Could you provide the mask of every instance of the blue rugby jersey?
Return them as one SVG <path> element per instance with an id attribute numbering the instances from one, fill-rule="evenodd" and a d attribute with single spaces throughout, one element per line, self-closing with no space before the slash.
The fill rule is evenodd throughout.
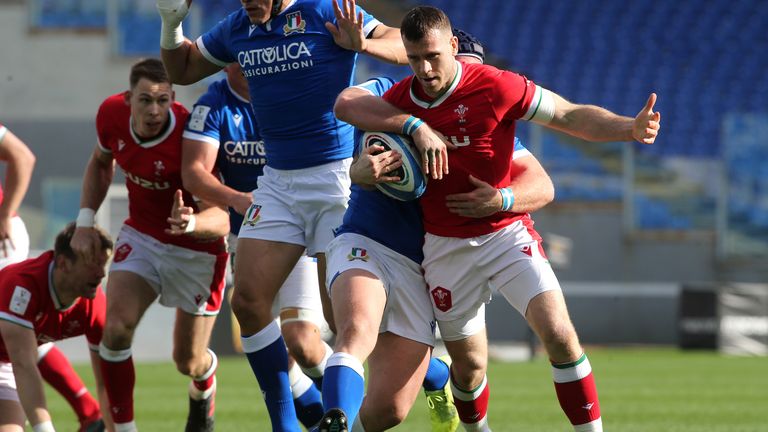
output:
<path id="1" fill-rule="evenodd" d="M 337 235 L 345 232 L 356 233 L 367 237 L 420 264 L 423 259 L 422 247 L 424 238 L 424 232 L 420 207 L 418 201 L 403 202 L 387 197 L 376 189 L 372 190 L 366 190 L 356 184 L 352 184 L 349 204 L 344 216 L 342 224 L 337 231 Z M 373 78 L 357 86 L 366 90 L 377 96 L 383 95 L 395 82 L 389 78 Z M 362 131 L 355 129 L 355 153 L 360 153 Z"/>
<path id="2" fill-rule="evenodd" d="M 203 55 L 210 61 L 221 66 L 238 61 L 249 83 L 251 103 L 264 140 L 269 166 L 278 169 L 301 169 L 351 157 L 353 149 L 353 127 L 335 118 L 332 108 L 337 95 L 352 83 L 357 53 L 338 47 L 325 27 L 325 22 L 336 22 L 332 2 L 327 0 L 295 0 L 272 20 L 263 25 L 252 25 L 243 9 L 233 13 L 197 40 L 197 45 Z M 364 32 L 367 36 L 380 22 L 364 11 Z"/>
<path id="3" fill-rule="evenodd" d="M 256 120 L 249 102 L 238 95 L 231 89 L 227 80 L 223 79 L 210 85 L 206 93 L 201 96 L 195 104 L 184 131 L 183 138 L 209 143 L 218 149 L 216 164 L 224 184 L 238 191 L 247 192 L 256 189 L 258 179 L 263 173 L 263 168 L 266 163 L 266 156 Z M 229 211 L 231 232 L 236 235 L 242 223 L 243 217 L 230 207 Z"/>

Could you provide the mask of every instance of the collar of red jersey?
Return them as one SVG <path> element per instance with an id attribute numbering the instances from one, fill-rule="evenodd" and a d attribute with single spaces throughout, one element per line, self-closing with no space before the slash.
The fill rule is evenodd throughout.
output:
<path id="1" fill-rule="evenodd" d="M 417 80 L 414 76 L 411 83 L 410 90 L 410 96 L 412 101 L 421 108 L 427 109 L 437 107 L 449 97 L 457 88 L 461 80 L 463 73 L 463 68 L 461 62 L 455 60 L 457 67 L 456 73 L 449 87 L 440 95 L 431 101 L 424 101 L 417 96 L 414 90 L 414 86 Z"/>

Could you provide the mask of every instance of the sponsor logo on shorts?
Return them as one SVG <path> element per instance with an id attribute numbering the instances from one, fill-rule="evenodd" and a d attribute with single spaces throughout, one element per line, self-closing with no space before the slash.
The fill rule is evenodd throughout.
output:
<path id="1" fill-rule="evenodd" d="M 294 33 L 305 33 L 306 23 L 302 18 L 301 13 L 302 12 L 298 11 L 286 15 L 287 24 L 283 26 L 284 35 L 287 36 Z"/>
<path id="2" fill-rule="evenodd" d="M 247 211 L 244 217 L 242 226 L 248 225 L 251 226 L 255 226 L 258 221 L 259 221 L 260 217 L 261 206 L 256 204 L 252 204 Z"/>
<path id="3" fill-rule="evenodd" d="M 529 256 L 532 256 L 532 250 L 530 245 L 526 245 L 522 247 L 521 246 L 520 251 L 523 253 Z"/>
<path id="4" fill-rule="evenodd" d="M 444 312 L 449 311 L 452 307 L 452 299 L 450 290 L 442 287 L 437 287 L 430 292 L 436 308 Z"/>
<path id="5" fill-rule="evenodd" d="M 132 251 L 132 247 L 126 243 L 118 247 L 115 252 L 113 261 L 117 263 L 124 261 Z"/>
<path id="6" fill-rule="evenodd" d="M 367 253 L 366 249 L 354 247 L 351 250 L 350 254 L 348 254 L 348 259 L 349 261 L 360 260 L 366 262 L 368 261 L 370 257 Z"/>
<path id="7" fill-rule="evenodd" d="M 200 294 L 196 294 L 194 298 L 197 305 L 199 305 L 203 299 L 203 296 Z"/>

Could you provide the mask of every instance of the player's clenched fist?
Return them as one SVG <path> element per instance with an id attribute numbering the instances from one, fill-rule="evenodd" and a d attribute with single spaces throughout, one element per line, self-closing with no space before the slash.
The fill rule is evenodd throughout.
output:
<path id="1" fill-rule="evenodd" d="M 192 0 L 157 0 L 157 9 L 161 17 L 162 23 L 160 47 L 164 49 L 171 50 L 178 48 L 183 42 L 183 34 L 181 24 L 188 13 L 190 4 Z"/>

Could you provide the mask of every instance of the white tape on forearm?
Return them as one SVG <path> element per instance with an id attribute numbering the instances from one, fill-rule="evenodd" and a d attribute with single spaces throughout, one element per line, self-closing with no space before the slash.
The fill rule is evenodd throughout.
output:
<path id="1" fill-rule="evenodd" d="M 76 227 L 93 227 L 95 224 L 95 210 L 88 208 L 80 208 L 76 221 Z"/>
<path id="2" fill-rule="evenodd" d="M 193 233 L 195 229 L 196 223 L 196 219 L 195 215 L 190 215 L 190 218 L 185 228 L 184 233 Z"/>
<path id="3" fill-rule="evenodd" d="M 183 33 L 182 24 L 180 23 L 175 27 L 169 24 L 166 24 L 164 20 L 161 24 L 161 30 L 160 47 L 166 50 L 174 50 L 181 46 L 185 40 Z"/>

